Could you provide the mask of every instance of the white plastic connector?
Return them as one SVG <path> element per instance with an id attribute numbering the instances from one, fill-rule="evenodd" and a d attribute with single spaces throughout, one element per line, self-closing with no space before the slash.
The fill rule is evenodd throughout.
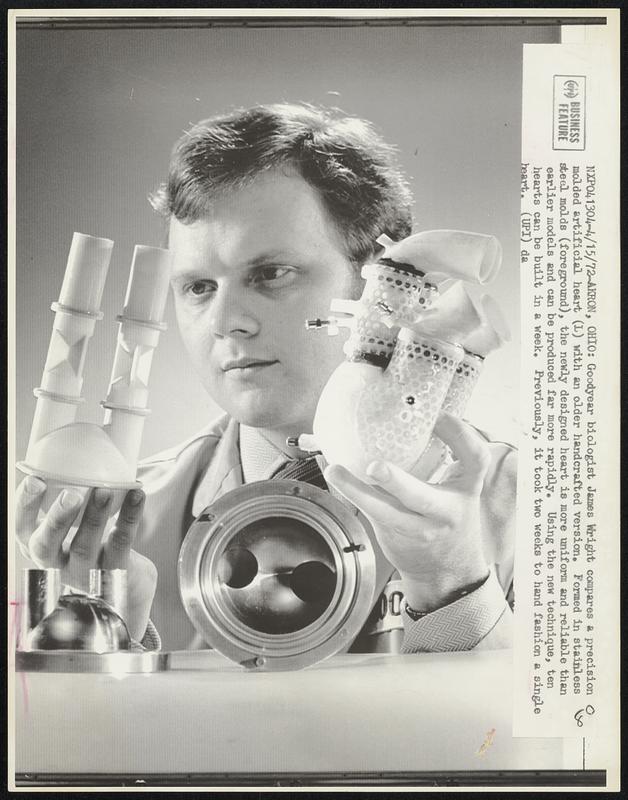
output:
<path id="1" fill-rule="evenodd" d="M 442 339 L 455 342 L 461 342 L 482 324 L 484 316 L 480 303 L 473 298 L 459 280 L 449 287 L 447 291 L 439 295 L 430 308 L 421 314 L 416 321 L 415 330 Z"/>
<path id="2" fill-rule="evenodd" d="M 380 236 L 377 241 L 385 247 L 384 256 L 396 262 L 410 264 L 425 274 L 425 281 L 438 286 L 445 280 L 455 278 L 473 283 L 484 284 L 495 278 L 501 266 L 502 250 L 500 242 L 493 236 L 462 231 L 448 230 L 436 230 L 417 233 L 397 243 L 392 242 L 387 236 Z"/>
<path id="3" fill-rule="evenodd" d="M 312 453 L 321 451 L 317 444 L 315 437 L 311 434 L 301 434 L 298 438 L 298 448 L 304 452 Z"/>
<path id="4" fill-rule="evenodd" d="M 466 350 L 483 358 L 500 347 L 511 339 L 510 329 L 496 301 L 492 296 L 485 294 L 480 299 L 482 322 L 462 340 L 463 345 Z"/>

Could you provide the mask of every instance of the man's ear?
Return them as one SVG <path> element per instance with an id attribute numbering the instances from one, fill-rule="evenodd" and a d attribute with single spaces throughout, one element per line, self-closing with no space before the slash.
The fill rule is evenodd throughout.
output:
<path id="1" fill-rule="evenodd" d="M 346 299 L 355 300 L 359 300 L 362 295 L 365 283 L 365 279 L 361 277 L 361 266 L 353 265 L 353 277 L 350 289 L 350 296 Z M 368 263 L 368 259 L 367 261 L 364 263 Z"/>

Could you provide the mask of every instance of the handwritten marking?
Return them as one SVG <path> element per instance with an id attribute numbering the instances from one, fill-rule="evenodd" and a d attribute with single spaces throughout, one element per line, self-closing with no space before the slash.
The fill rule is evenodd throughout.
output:
<path id="1" fill-rule="evenodd" d="M 585 714 L 590 716 L 594 714 L 595 710 L 593 706 L 589 704 L 584 708 L 579 710 L 574 714 L 574 718 L 578 727 L 582 727 L 584 723 L 583 715 Z"/>
<path id="2" fill-rule="evenodd" d="M 484 741 L 479 749 L 476 753 L 477 756 L 483 757 L 486 753 L 489 748 L 493 743 L 494 737 L 495 737 L 496 729 L 493 728 L 488 731 Z"/>

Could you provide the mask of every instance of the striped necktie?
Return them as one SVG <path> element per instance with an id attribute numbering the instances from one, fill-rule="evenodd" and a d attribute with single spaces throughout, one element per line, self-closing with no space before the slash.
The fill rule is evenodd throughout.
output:
<path id="1" fill-rule="evenodd" d="M 270 479 L 286 479 L 302 481 L 316 486 L 327 491 L 328 487 L 325 481 L 315 456 L 305 458 L 289 460 L 278 468 Z"/>

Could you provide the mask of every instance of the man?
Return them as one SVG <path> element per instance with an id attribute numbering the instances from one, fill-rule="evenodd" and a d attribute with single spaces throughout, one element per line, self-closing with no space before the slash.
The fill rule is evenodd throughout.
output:
<path id="1" fill-rule="evenodd" d="M 305 330 L 304 319 L 328 311 L 331 299 L 361 295 L 360 267 L 374 254 L 376 238 L 383 233 L 398 241 L 410 233 L 410 195 L 391 151 L 365 122 L 299 104 L 252 108 L 202 122 L 185 134 L 174 148 L 168 183 L 154 198 L 154 205 L 169 220 L 169 246 L 173 252 L 172 285 L 178 321 L 185 346 L 209 393 L 226 415 L 184 444 L 143 464 L 138 475 L 145 489 L 129 493 L 108 536 L 101 542 L 111 502 L 108 491 L 94 490 L 69 550 L 62 543 L 80 507 L 80 498 L 66 490 L 42 521 L 38 517 L 43 481 L 27 478 L 19 489 L 17 525 L 22 551 L 38 565 L 62 567 L 67 584 L 83 585 L 89 565 L 129 569 L 129 626 L 132 638 L 155 644 L 155 624 L 166 649 L 187 648 L 194 633 L 179 599 L 176 567 L 179 548 L 191 521 L 213 500 L 240 484 L 270 477 L 286 459 L 305 456 L 285 441 L 311 429 L 318 398 L 331 373 L 343 359 L 342 337 L 319 337 Z M 514 455 L 508 446 L 491 444 L 468 424 L 443 414 L 435 431 L 451 448 L 457 460 L 439 485 L 430 485 L 384 461 L 369 466 L 370 486 L 337 465 L 326 467 L 324 479 L 369 518 L 382 554 L 376 583 L 382 591 L 395 569 L 407 604 L 403 609 L 404 651 L 467 649 L 478 646 L 506 646 L 509 642 L 511 612 L 503 594 L 512 582 L 514 490 Z"/>

